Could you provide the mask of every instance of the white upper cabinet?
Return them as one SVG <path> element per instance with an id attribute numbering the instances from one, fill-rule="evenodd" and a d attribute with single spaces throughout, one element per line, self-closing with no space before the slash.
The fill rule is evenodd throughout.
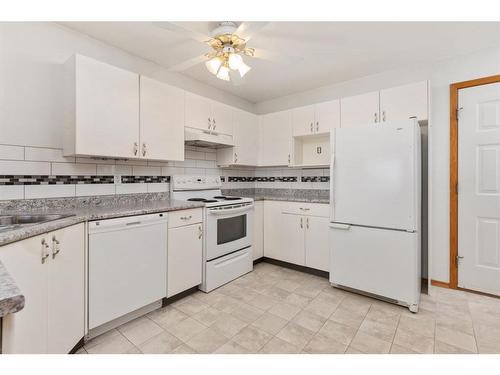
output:
<path id="1" fill-rule="evenodd" d="M 95 156 L 117 158 L 136 158 L 162 160 L 184 160 L 184 91 L 155 80 L 76 54 L 66 64 L 66 75 L 68 91 L 66 96 L 65 117 L 64 155 Z"/>
<path id="2" fill-rule="evenodd" d="M 201 96 L 187 92 L 186 91 L 185 100 L 185 126 L 203 130 L 207 130 L 211 132 L 232 135 L 233 133 L 233 109 L 229 106 L 222 104 Z"/>
<path id="3" fill-rule="evenodd" d="M 140 146 L 141 156 L 148 159 L 167 160 L 184 160 L 184 91 L 155 80 L 141 76 L 140 81 Z"/>
<path id="4" fill-rule="evenodd" d="M 65 155 L 80 155 L 129 158 L 137 156 L 138 150 L 139 126 L 139 75 L 80 55 L 75 55 L 66 64 L 66 75 L 68 90 L 66 95 L 65 118 L 65 144 L 64 151 Z"/>
<path id="5" fill-rule="evenodd" d="M 328 133 L 332 129 L 340 126 L 340 100 L 334 100 L 313 105 L 296 108 L 292 110 L 293 136 L 300 136 L 314 134 Z"/>
<path id="6" fill-rule="evenodd" d="M 231 107 L 224 104 L 213 101 L 211 101 L 211 115 L 213 122 L 212 130 L 217 133 L 233 135 L 233 110 Z"/>
<path id="7" fill-rule="evenodd" d="M 332 129 L 340 127 L 340 100 L 331 100 L 333 101 L 323 102 L 315 105 L 315 129 L 316 133 L 329 133 Z"/>
<path id="8" fill-rule="evenodd" d="M 419 120 L 424 120 L 428 119 L 428 81 L 423 81 L 402 86 L 386 89 L 380 91 L 380 118 L 381 122 L 390 122 L 402 120 L 406 120 L 409 118 L 416 118 Z"/>
<path id="9" fill-rule="evenodd" d="M 344 127 L 373 124 L 379 122 L 379 92 L 375 91 L 360 95 L 343 98 L 341 100 L 341 126 Z"/>
<path id="10" fill-rule="evenodd" d="M 254 166 L 258 165 L 259 149 L 259 121 L 258 116 L 251 113 L 236 109 L 234 111 L 234 136 L 233 136 L 235 147 L 223 148 L 217 150 L 217 162 L 219 166 L 234 165 Z"/>
<path id="11" fill-rule="evenodd" d="M 315 127 L 315 105 L 309 105 L 292 109 L 292 117 L 293 135 L 296 136 L 309 135 L 314 133 Z"/>
<path id="12" fill-rule="evenodd" d="M 260 127 L 260 149 L 259 166 L 285 166 L 290 164 L 291 152 L 292 125 L 291 110 L 287 110 L 268 114 L 261 116 Z"/>

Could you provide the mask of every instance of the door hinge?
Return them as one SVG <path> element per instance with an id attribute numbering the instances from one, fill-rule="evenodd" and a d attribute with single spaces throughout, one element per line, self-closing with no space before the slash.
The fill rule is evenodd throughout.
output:
<path id="1" fill-rule="evenodd" d="M 464 259 L 464 256 L 457 255 L 456 258 L 456 264 L 457 268 L 460 262 L 460 260 Z"/>
<path id="2" fill-rule="evenodd" d="M 459 186 L 458 182 L 456 182 L 455 187 L 455 192 L 458 196 L 459 190 Z"/>
<path id="3" fill-rule="evenodd" d="M 461 111 L 463 108 L 464 107 L 460 107 L 456 109 L 456 119 L 459 120 Z"/>

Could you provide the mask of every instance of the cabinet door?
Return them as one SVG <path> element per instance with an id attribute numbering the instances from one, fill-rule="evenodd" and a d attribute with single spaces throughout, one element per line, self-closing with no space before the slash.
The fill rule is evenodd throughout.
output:
<path id="1" fill-rule="evenodd" d="M 260 130 L 260 145 L 261 145 L 259 166 L 284 166 L 290 164 L 291 150 L 291 140 L 292 136 L 291 125 L 291 111 L 283 111 L 264 115 L 261 117 Z"/>
<path id="2" fill-rule="evenodd" d="M 379 122 L 379 91 L 358 95 L 341 99 L 341 127 L 364 125 L 372 124 Z"/>
<path id="3" fill-rule="evenodd" d="M 325 271 L 329 271 L 329 219 L 326 217 L 320 217 L 309 216 L 305 217 L 306 222 L 305 241 L 305 266 Z"/>
<path id="4" fill-rule="evenodd" d="M 235 128 L 234 141 L 236 146 L 234 148 L 234 160 L 235 164 L 252 166 L 256 166 L 258 164 L 259 148 L 259 138 L 258 119 L 256 115 L 243 111 L 235 111 Z"/>
<path id="5" fill-rule="evenodd" d="M 211 127 L 211 108 L 210 100 L 206 98 L 187 92 L 185 94 L 185 126 L 205 130 L 209 130 L 209 126 Z"/>
<path id="6" fill-rule="evenodd" d="M 233 127 L 233 109 L 229 106 L 213 101 L 211 103 L 211 116 L 213 120 L 212 130 L 218 133 L 233 135 L 234 132 Z"/>
<path id="7" fill-rule="evenodd" d="M 315 105 L 315 119 L 314 128 L 316 133 L 329 133 L 332 129 L 340 127 L 340 100 L 335 100 L 321 103 Z"/>
<path id="8" fill-rule="evenodd" d="M 167 297 L 170 297 L 195 286 L 201 284 L 202 278 L 202 223 L 174 228 L 168 230 L 168 256 L 167 265 L 168 269 L 167 276 Z"/>
<path id="9" fill-rule="evenodd" d="M 264 222 L 264 218 L 263 205 L 264 201 L 255 201 L 254 204 L 254 224 L 253 229 L 254 227 L 253 236 L 253 259 L 255 260 L 263 257 L 263 238 Z"/>
<path id="10" fill-rule="evenodd" d="M 315 105 L 303 106 L 305 107 L 294 108 L 292 111 L 292 118 L 293 136 L 309 135 L 315 133 L 315 115 L 314 117 Z"/>
<path id="11" fill-rule="evenodd" d="M 84 224 L 82 223 L 50 233 L 47 238 L 51 246 L 51 256 L 48 265 L 49 274 L 48 279 L 48 329 L 47 352 L 54 354 L 64 354 L 70 351 L 84 335 L 85 317 L 85 250 Z"/>
<path id="12" fill-rule="evenodd" d="M 26 353 L 31 354 L 42 354 L 47 352 L 47 287 L 48 265 L 49 259 L 47 258 L 44 264 L 41 263 L 43 246 L 41 242 L 46 237 L 38 236 L 0 247 L 0 260 L 13 278 L 25 297 L 25 307 L 17 313 L 8 315 L 3 318 L 2 343 L 2 351 L 6 354 Z"/>
<path id="13" fill-rule="evenodd" d="M 280 260 L 294 264 L 301 265 L 305 265 L 304 232 L 306 221 L 304 216 L 294 215 L 283 213 L 281 217 L 283 228 L 281 242 Z"/>
<path id="14" fill-rule="evenodd" d="M 415 116 L 419 120 L 424 120 L 428 119 L 428 92 L 427 81 L 420 82 L 411 84 L 383 90 L 380 91 L 380 114 L 382 122 L 391 122 L 403 120 L 403 121 Z"/>
<path id="15" fill-rule="evenodd" d="M 75 75 L 76 85 L 75 108 L 76 112 L 75 149 L 75 154 L 110 157 L 123 157 L 128 158 L 136 156 L 134 144 L 139 142 L 139 75 L 83 56 L 77 56 L 75 64 Z"/>
<path id="16" fill-rule="evenodd" d="M 141 156 L 148 159 L 165 160 L 184 160 L 184 91 L 149 78 L 141 76 L 140 85 L 140 140 Z"/>
<path id="17" fill-rule="evenodd" d="M 264 203 L 264 223 L 272 223 L 272 225 L 264 225 L 263 233 L 264 235 L 264 256 L 275 259 L 280 259 L 281 257 L 283 245 L 282 241 L 284 228 L 283 223 L 281 220 L 282 211 L 285 206 L 285 202 L 271 201 L 266 200 Z"/>

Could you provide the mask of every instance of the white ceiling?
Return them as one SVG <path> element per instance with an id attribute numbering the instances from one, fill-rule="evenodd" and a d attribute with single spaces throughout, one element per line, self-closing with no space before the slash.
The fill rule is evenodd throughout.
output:
<path id="1" fill-rule="evenodd" d="M 500 44 L 500 23 L 472 22 L 467 23 L 451 22 L 276 22 L 268 22 L 248 43 L 248 47 L 254 47 L 258 56 L 259 47 L 276 51 L 284 55 L 282 61 L 272 61 L 246 57 L 245 61 L 252 67 L 242 85 L 236 86 L 216 78 L 207 71 L 202 62 L 180 73 L 256 103 L 274 98 L 389 70 L 421 63 L 429 63 L 483 49 Z M 64 25 L 136 55 L 151 60 L 167 68 L 209 51 L 209 46 L 150 22 L 65 22 Z M 183 22 L 176 25 L 209 35 L 211 30 L 216 27 L 217 22 Z M 299 57 L 287 60 L 286 55 Z"/>

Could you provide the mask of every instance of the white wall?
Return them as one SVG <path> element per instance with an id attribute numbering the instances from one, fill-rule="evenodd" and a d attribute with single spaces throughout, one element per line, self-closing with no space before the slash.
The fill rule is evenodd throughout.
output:
<path id="1" fill-rule="evenodd" d="M 171 84 L 179 87 L 249 111 L 254 111 L 254 104 L 247 101 L 179 74 L 170 72 L 154 63 L 140 58 L 54 23 L 23 23 L 0 23 L 0 144 L 61 148 L 63 130 L 61 104 L 65 94 L 62 89 L 62 65 L 73 53 L 79 53 Z"/>
<path id="2" fill-rule="evenodd" d="M 430 128 L 432 138 L 430 147 L 431 157 L 431 171 L 430 175 L 431 185 L 432 205 L 429 217 L 431 224 L 430 230 L 431 264 L 431 277 L 436 280 L 449 281 L 449 87 L 451 83 L 482 77 L 500 74 L 500 46 L 494 48 L 459 57 L 434 64 L 390 71 L 334 85 L 319 88 L 305 92 L 263 102 L 257 103 L 256 108 L 256 113 L 266 113 L 329 100 L 427 79 L 431 80 L 431 111 Z"/>

